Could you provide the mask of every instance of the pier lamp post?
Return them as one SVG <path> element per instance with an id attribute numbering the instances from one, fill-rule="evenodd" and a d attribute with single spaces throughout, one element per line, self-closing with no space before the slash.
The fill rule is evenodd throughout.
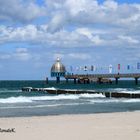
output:
<path id="1" fill-rule="evenodd" d="M 59 58 L 57 58 L 56 62 L 52 65 L 51 70 L 51 77 L 56 77 L 56 82 L 59 83 L 60 83 L 60 77 L 64 77 L 66 72 L 66 68 L 65 67 L 61 62 Z"/>

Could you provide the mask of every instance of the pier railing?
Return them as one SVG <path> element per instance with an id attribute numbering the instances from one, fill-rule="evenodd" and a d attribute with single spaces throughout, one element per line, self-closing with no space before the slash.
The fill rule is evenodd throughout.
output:
<path id="1" fill-rule="evenodd" d="M 75 79 L 76 78 L 77 79 L 81 77 L 82 78 L 140 78 L 140 73 L 132 73 L 134 74 L 128 73 L 130 74 L 84 74 L 86 75 L 82 74 L 69 75 L 65 75 L 66 80 L 67 78 L 70 79 Z"/>

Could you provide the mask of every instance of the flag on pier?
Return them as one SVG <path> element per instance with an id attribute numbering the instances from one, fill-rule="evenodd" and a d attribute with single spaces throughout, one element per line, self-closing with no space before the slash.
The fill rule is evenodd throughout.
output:
<path id="1" fill-rule="evenodd" d="M 82 65 L 81 67 L 80 65 L 79 70 L 82 71 L 83 69 Z"/>
<path id="2" fill-rule="evenodd" d="M 109 65 L 109 73 L 112 73 L 112 65 Z"/>
<path id="3" fill-rule="evenodd" d="M 127 70 L 130 70 L 130 65 L 127 65 Z"/>
<path id="4" fill-rule="evenodd" d="M 80 71 L 78 70 L 80 69 L 77 65 L 76 70 L 76 71 Z"/>
<path id="5" fill-rule="evenodd" d="M 120 70 L 120 64 L 118 64 L 118 70 Z"/>
<path id="6" fill-rule="evenodd" d="M 137 69 L 140 69 L 140 62 L 138 62 L 137 65 Z"/>
<path id="7" fill-rule="evenodd" d="M 95 70 L 94 69 L 94 66 L 92 64 L 91 66 L 91 71 Z"/>
<path id="8" fill-rule="evenodd" d="M 97 69 L 95 65 L 94 67 L 94 71 L 98 70 Z"/>
<path id="9" fill-rule="evenodd" d="M 84 68 L 84 71 L 87 71 L 88 69 L 86 65 Z"/>

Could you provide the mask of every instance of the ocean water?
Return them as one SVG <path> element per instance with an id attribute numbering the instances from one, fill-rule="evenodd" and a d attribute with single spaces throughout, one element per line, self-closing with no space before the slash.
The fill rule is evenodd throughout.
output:
<path id="1" fill-rule="evenodd" d="M 47 93 L 39 92 L 22 92 L 21 89 L 23 87 L 49 88 L 72 89 L 79 89 L 101 91 L 113 91 L 133 93 L 140 93 L 140 82 L 139 85 L 135 85 L 134 81 L 130 80 L 126 80 L 128 81 L 119 81 L 119 85 L 115 85 L 115 83 L 111 84 L 100 84 L 100 85 L 96 83 L 88 84 L 74 84 L 71 80 L 69 83 L 65 83 L 63 80 L 60 84 L 56 84 L 55 81 L 51 81 L 46 85 L 45 81 L 0 81 L 0 117 L 12 117 L 35 116 L 55 115 L 68 114 L 84 114 L 112 112 L 136 111 L 140 111 L 140 99 L 113 98 L 106 98 L 104 95 L 100 94 L 87 94 L 89 93 L 75 95 L 71 94 L 52 95 Z"/>

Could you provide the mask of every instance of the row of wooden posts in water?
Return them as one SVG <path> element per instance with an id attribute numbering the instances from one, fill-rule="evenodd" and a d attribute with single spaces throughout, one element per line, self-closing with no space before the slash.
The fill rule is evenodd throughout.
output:
<path id="1" fill-rule="evenodd" d="M 59 89 L 43 88 L 37 88 L 27 87 L 23 87 L 22 90 L 24 92 L 28 92 L 26 93 L 31 92 L 46 92 L 46 93 L 58 95 L 59 94 L 101 94 L 105 96 L 106 97 L 112 98 L 110 97 L 117 98 L 140 98 L 140 92 L 139 94 L 137 93 L 126 93 L 122 92 L 124 93 L 118 92 L 105 92 L 90 90 L 84 90 L 68 89 Z"/>

